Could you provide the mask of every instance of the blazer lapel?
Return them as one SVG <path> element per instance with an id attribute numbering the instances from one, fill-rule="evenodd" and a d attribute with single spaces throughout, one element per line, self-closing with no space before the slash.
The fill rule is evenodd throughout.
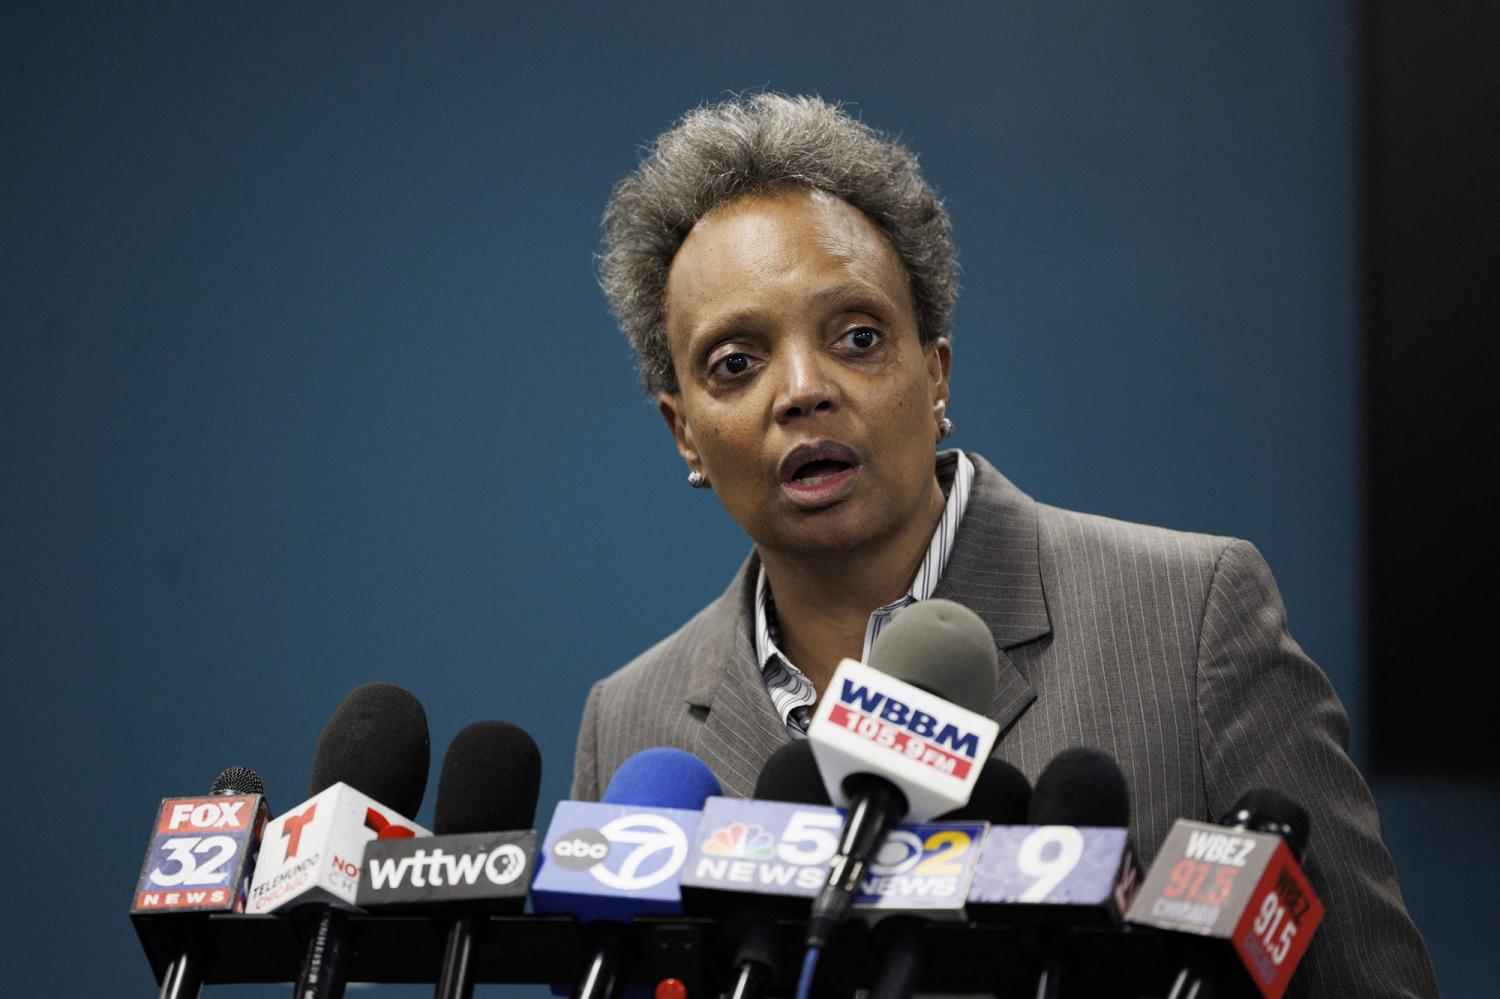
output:
<path id="1" fill-rule="evenodd" d="M 970 453 L 976 472 L 968 505 L 944 573 L 932 595 L 957 601 L 976 611 L 994 636 L 999 654 L 999 676 L 990 715 L 1005 733 L 1037 697 L 1033 689 L 1004 651 L 1046 635 L 1051 631 L 1040 571 L 1036 504 L 981 457 Z M 697 653 L 683 696 L 692 711 L 707 713 L 694 750 L 714 771 L 727 795 L 750 797 L 765 757 L 792 739 L 766 693 L 753 647 L 754 595 L 759 563 L 753 552 L 727 591 L 712 605 L 708 632 Z"/>
<path id="2" fill-rule="evenodd" d="M 753 552 L 732 584 L 712 608 L 709 632 L 700 649 L 684 695 L 692 711 L 706 711 L 707 716 L 697 738 L 695 752 L 715 772 L 727 796 L 750 797 L 766 757 L 792 739 L 766 692 L 759 663 L 755 661 L 753 630 L 753 602 L 759 563 Z"/>
<path id="3" fill-rule="evenodd" d="M 1049 634 L 1051 630 L 1040 569 L 1036 504 L 979 455 L 968 454 L 976 469 L 968 504 L 943 576 L 931 595 L 957 601 L 974 610 L 988 626 L 997 644 L 999 663 L 996 693 L 989 713 L 1004 733 L 1036 699 L 1035 690 L 1009 659 L 1006 650 Z"/>

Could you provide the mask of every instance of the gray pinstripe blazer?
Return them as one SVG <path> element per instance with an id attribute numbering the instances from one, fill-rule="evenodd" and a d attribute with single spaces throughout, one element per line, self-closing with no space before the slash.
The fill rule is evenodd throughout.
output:
<path id="1" fill-rule="evenodd" d="M 1331 684 L 1288 634 L 1281 599 L 1261 554 L 1248 542 L 1134 525 L 1039 505 L 973 453 L 976 471 L 971 498 L 936 595 L 968 605 L 988 624 L 1000 651 L 1000 678 L 990 713 L 1002 729 L 995 754 L 1021 769 L 1032 782 L 1057 751 L 1079 744 L 1113 753 L 1130 783 L 1134 835 L 1147 864 L 1176 817 L 1213 820 L 1252 787 L 1276 787 L 1306 804 L 1313 819 L 1305 865 L 1328 910 L 1288 996 L 1436 996 L 1436 980 L 1422 939 L 1406 913 L 1370 792 L 1346 753 L 1349 723 Z M 749 796 L 765 757 L 790 739 L 762 684 L 753 644 L 753 602 L 757 565 L 753 554 L 726 592 L 674 634 L 593 687 L 585 707 L 575 761 L 574 798 L 595 800 L 620 762 L 641 749 L 666 744 L 693 752 L 711 766 L 729 795 Z"/>

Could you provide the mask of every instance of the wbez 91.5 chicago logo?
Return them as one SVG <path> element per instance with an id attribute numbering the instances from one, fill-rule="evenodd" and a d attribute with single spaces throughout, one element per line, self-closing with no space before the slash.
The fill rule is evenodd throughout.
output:
<path id="1" fill-rule="evenodd" d="M 637 891 L 663 884 L 680 870 L 688 854 L 687 836 L 679 825 L 667 818 L 647 813 L 637 813 L 618 817 L 598 829 L 580 828 L 565 833 L 553 843 L 549 859 L 564 869 L 587 872 L 605 886 L 622 891 Z"/>

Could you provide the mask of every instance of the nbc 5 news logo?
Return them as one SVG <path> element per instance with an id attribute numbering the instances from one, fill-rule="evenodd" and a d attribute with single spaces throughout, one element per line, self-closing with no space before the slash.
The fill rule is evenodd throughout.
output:
<path id="1" fill-rule="evenodd" d="M 682 883 L 688 887 L 813 896 L 827 880 L 828 864 L 836 853 L 844 818 L 835 808 L 799 806 L 791 803 L 713 798 L 708 800 Z M 936 908 L 965 893 L 985 827 L 983 823 L 936 823 L 894 827 L 884 838 L 860 880 L 858 903 L 893 907 L 897 901 L 919 908 Z"/>
<path id="2" fill-rule="evenodd" d="M 587 872 L 604 886 L 622 891 L 636 891 L 662 884 L 679 871 L 688 855 L 688 839 L 680 825 L 665 816 L 646 813 L 637 813 L 618 817 L 598 829 L 578 828 L 565 833 L 556 840 L 550 850 L 550 860 L 566 870 Z"/>
<path id="3" fill-rule="evenodd" d="M 842 814 L 830 808 L 784 812 L 778 807 L 774 812 L 786 815 L 782 825 L 766 810 L 774 826 L 770 830 L 757 821 L 735 820 L 712 828 L 701 844 L 701 852 L 708 858 L 729 858 L 779 862 L 783 864 L 817 869 L 820 880 L 838 847 L 838 836 L 844 821 Z M 888 876 L 913 873 L 955 875 L 961 871 L 957 862 L 974 844 L 974 829 L 918 826 L 913 828 L 899 827 L 889 830 L 868 867 L 873 875 Z M 792 878 L 789 874 L 773 879 L 782 882 Z"/>

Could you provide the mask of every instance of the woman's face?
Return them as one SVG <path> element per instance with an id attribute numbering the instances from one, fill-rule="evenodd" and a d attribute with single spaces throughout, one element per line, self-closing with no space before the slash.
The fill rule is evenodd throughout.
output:
<path id="1" fill-rule="evenodd" d="M 934 486 L 933 450 L 946 401 L 951 354 L 946 339 L 925 345 L 920 340 L 906 271 L 882 232 L 857 209 L 832 196 L 796 190 L 736 200 L 702 217 L 671 262 L 666 291 L 666 332 L 680 389 L 657 400 L 687 465 L 706 474 L 727 512 L 761 548 L 793 555 L 854 550 L 880 545 L 904 531 L 929 532 Z"/>

